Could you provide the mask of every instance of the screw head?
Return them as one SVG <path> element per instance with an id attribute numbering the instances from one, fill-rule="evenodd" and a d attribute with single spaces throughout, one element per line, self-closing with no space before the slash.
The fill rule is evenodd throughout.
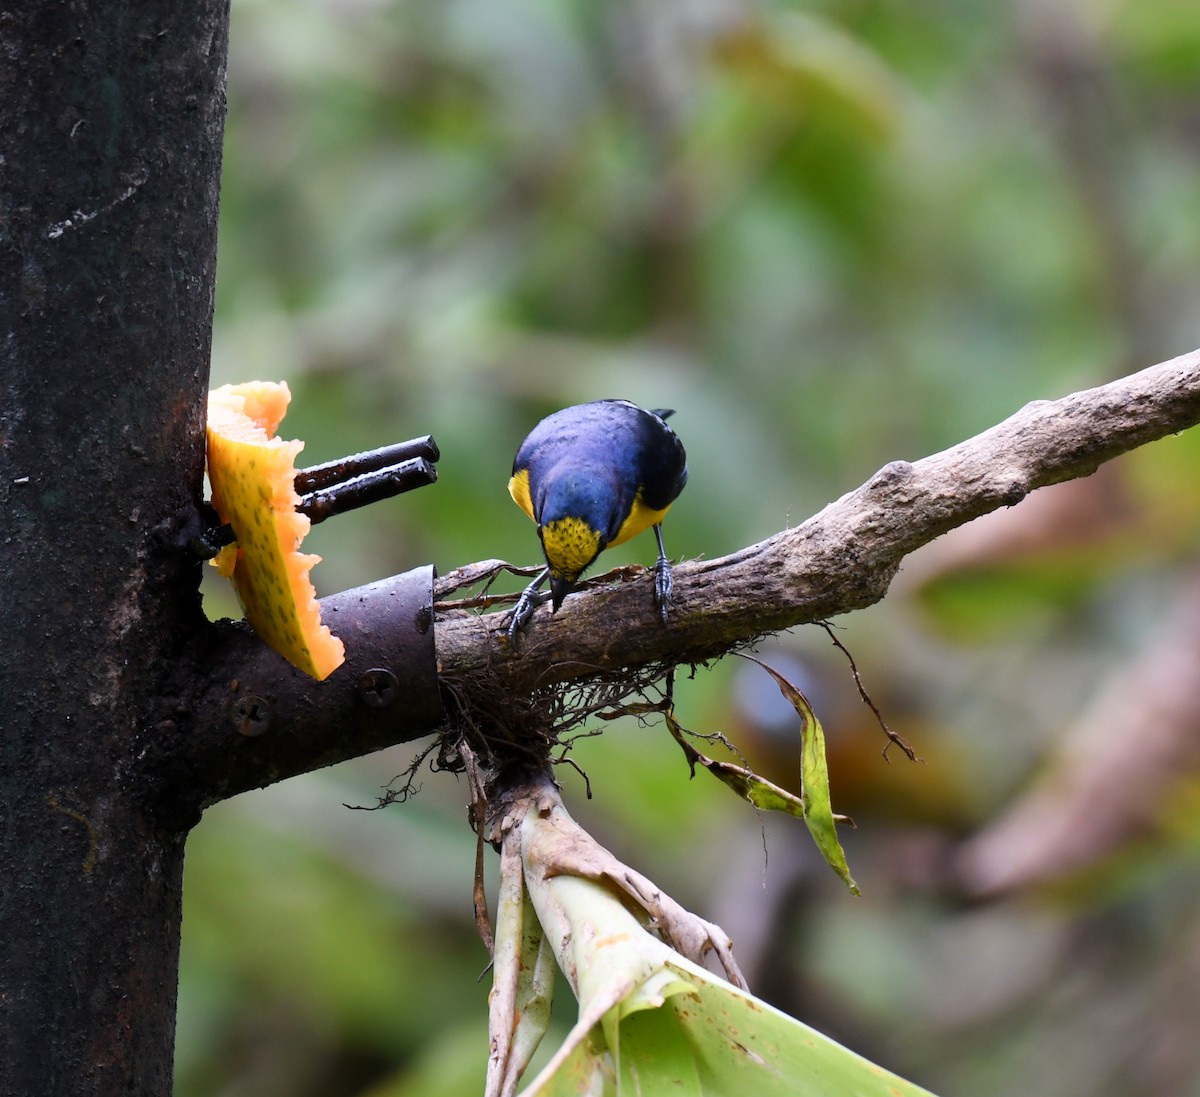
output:
<path id="1" fill-rule="evenodd" d="M 234 707 L 234 724 L 238 733 L 247 737 L 255 737 L 268 730 L 270 723 L 269 707 L 263 698 L 248 694 L 238 699 Z"/>
<path id="2" fill-rule="evenodd" d="M 399 692 L 399 684 L 396 675 L 388 668 L 372 668 L 365 671 L 360 677 L 358 684 L 358 690 L 361 698 L 368 706 L 378 708 L 387 707 L 397 699 Z"/>

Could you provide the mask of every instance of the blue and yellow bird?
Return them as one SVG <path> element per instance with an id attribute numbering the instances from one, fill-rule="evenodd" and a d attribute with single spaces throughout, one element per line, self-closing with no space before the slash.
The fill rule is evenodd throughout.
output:
<path id="1" fill-rule="evenodd" d="M 652 527 L 659 547 L 655 571 L 655 597 L 665 623 L 672 587 L 671 572 L 661 534 L 661 521 L 686 484 L 688 473 L 685 449 L 665 420 L 673 411 L 662 409 L 647 411 L 626 400 L 610 399 L 569 407 L 544 418 L 525 439 L 517 452 L 508 486 L 512 498 L 536 524 L 547 566 L 522 594 L 511 615 L 508 630 L 511 640 L 528 621 L 537 606 L 550 597 L 555 611 L 602 550 L 622 543 Z M 551 589 L 548 594 L 539 590 L 548 577 Z"/>

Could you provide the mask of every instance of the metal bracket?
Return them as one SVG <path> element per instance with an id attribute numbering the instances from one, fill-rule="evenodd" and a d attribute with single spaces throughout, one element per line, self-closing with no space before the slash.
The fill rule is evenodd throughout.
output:
<path id="1" fill-rule="evenodd" d="M 214 625 L 223 635 L 205 675 L 207 684 L 196 704 L 192 735 L 180 783 L 198 798 L 200 808 L 238 793 L 428 734 L 438 727 L 443 717 L 438 681 L 433 608 L 434 566 L 425 566 L 320 600 L 322 617 L 345 644 L 347 661 L 322 682 L 311 679 L 261 642 L 243 622 Z"/>

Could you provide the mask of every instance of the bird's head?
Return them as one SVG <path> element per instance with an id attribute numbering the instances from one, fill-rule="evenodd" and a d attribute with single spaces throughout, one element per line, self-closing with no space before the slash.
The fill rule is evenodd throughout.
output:
<path id="1" fill-rule="evenodd" d="M 557 610 L 565 597 L 572 589 L 585 569 L 595 560 L 605 543 L 601 534 L 584 519 L 573 516 L 566 516 L 542 525 L 540 532 L 544 553 L 550 569 L 553 608 Z"/>
<path id="2" fill-rule="evenodd" d="M 569 474 L 553 479 L 541 503 L 539 531 L 545 557 L 550 568 L 552 603 L 556 611 L 586 569 L 606 546 L 618 526 L 621 504 L 612 487 L 596 477 Z"/>

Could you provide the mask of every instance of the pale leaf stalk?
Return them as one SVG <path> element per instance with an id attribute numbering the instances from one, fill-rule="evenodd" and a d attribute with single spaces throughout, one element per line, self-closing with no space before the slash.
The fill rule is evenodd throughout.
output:
<path id="1" fill-rule="evenodd" d="M 704 956 L 714 951 L 741 982 L 727 937 L 717 927 L 686 912 L 641 875 L 622 865 L 571 820 L 551 783 L 543 777 L 512 801 L 501 829 L 509 835 L 519 832 L 523 882 L 547 940 L 579 1001 L 579 1017 L 563 1044 L 520 1097 L 613 1097 L 671 1092 L 706 1097 L 827 1097 L 835 1093 L 874 1097 L 928 1097 L 927 1092 L 871 1063 L 756 998 L 703 966 Z M 682 955 L 649 930 L 648 926 L 688 945 L 693 957 Z"/>

